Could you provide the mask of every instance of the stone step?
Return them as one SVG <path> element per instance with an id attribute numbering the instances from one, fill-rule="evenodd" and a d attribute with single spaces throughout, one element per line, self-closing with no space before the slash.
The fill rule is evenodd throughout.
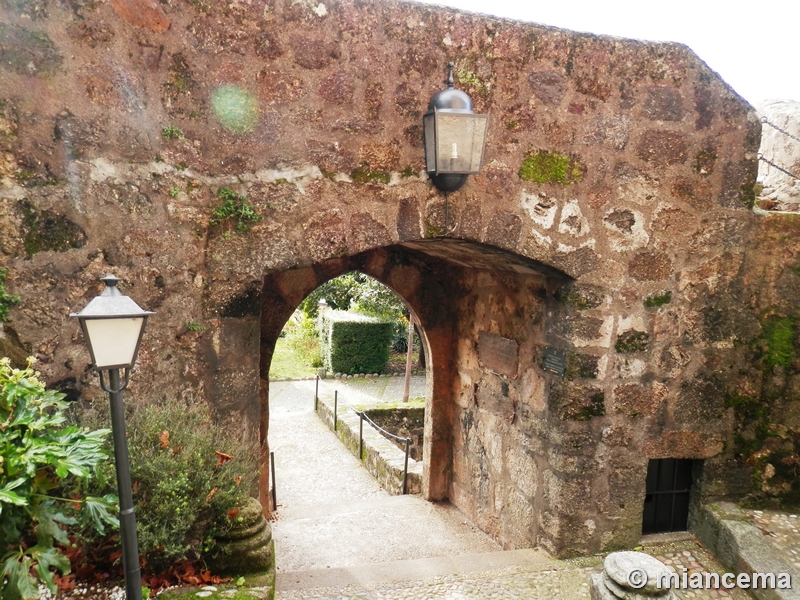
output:
<path id="1" fill-rule="evenodd" d="M 412 581 L 453 574 L 474 573 L 516 566 L 524 566 L 533 571 L 563 568 L 564 563 L 555 560 L 543 552 L 536 549 L 514 550 L 441 557 L 414 559 L 362 565 L 352 567 L 298 571 L 278 572 L 276 583 L 276 592 L 325 587 L 336 588 L 349 585 L 365 586 L 371 584 L 398 581 Z"/>

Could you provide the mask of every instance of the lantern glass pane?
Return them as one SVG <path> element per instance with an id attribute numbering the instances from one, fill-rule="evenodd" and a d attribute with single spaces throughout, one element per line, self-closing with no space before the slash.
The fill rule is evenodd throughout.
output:
<path id="1" fill-rule="evenodd" d="M 429 172 L 436 172 L 436 158 L 435 149 L 436 145 L 435 118 L 435 113 L 430 113 L 423 116 L 426 169 Z"/>
<path id="2" fill-rule="evenodd" d="M 95 361 L 96 368 L 101 369 L 113 367 L 128 367 L 132 366 L 143 325 L 145 320 L 143 317 L 135 318 L 85 319 L 84 326 Z"/>
<path id="3" fill-rule="evenodd" d="M 437 161 L 437 173 L 452 173 L 461 174 L 478 173 L 481 167 L 486 130 L 487 115 L 438 112 L 436 125 Z"/>

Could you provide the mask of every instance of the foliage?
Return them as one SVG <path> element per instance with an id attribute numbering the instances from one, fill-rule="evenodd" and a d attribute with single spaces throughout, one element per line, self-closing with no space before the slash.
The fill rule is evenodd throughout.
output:
<path id="1" fill-rule="evenodd" d="M 68 544 L 69 539 L 63 526 L 81 526 L 105 534 L 107 526 L 118 527 L 118 521 L 112 514 L 116 500 L 112 493 L 101 497 L 84 496 L 82 487 L 93 480 L 100 465 L 107 464 L 108 455 L 102 448 L 109 432 L 106 428 L 94 431 L 64 425 L 67 403 L 63 401 L 63 394 L 48 390 L 31 367 L 34 359 L 29 359 L 26 369 L 12 369 L 6 357 L 0 361 L 0 517 L 0 552 L 2 556 L 2 573 L 0 577 L 0 595 L 7 600 L 39 597 L 38 580 L 45 584 L 53 594 L 57 591 L 52 568 L 65 574 L 70 572 L 70 561 L 55 547 L 55 543 Z"/>
<path id="2" fill-rule="evenodd" d="M 180 139 L 184 137 L 183 131 L 179 127 L 175 126 L 166 126 L 162 128 L 162 139 L 167 140 Z"/>
<path id="3" fill-rule="evenodd" d="M 262 217 L 248 201 L 245 197 L 227 188 L 221 188 L 218 193 L 218 197 L 224 202 L 212 212 L 211 226 L 218 225 L 227 220 L 232 220 L 236 222 L 235 229 L 239 232 L 247 232 L 255 222 L 259 221 Z"/>
<path id="4" fill-rule="evenodd" d="M 159 569 L 181 558 L 196 558 L 201 552 L 212 548 L 216 539 L 230 529 L 229 511 L 233 511 L 249 492 L 248 487 L 257 470 L 256 462 L 257 452 L 253 443 L 246 441 L 240 423 L 215 423 L 210 406 L 203 401 L 170 399 L 158 404 L 135 404 L 127 422 L 130 460 L 140 553 L 148 567 Z M 99 418 L 87 412 L 83 416 L 89 420 Z M 108 472 L 109 480 L 115 481 L 113 472 Z"/>
<path id="5" fill-rule="evenodd" d="M 316 369 L 323 364 L 319 340 L 313 319 L 308 317 L 298 310 L 293 317 L 288 321 L 281 333 L 281 337 L 277 341 L 270 368 L 270 379 L 296 379 L 316 375 Z"/>
<path id="6" fill-rule="evenodd" d="M 19 296 L 8 294 L 5 287 L 5 283 L 7 275 L 7 269 L 3 268 L 0 268 L 0 323 L 7 321 L 10 308 L 22 300 Z"/>
<path id="7" fill-rule="evenodd" d="M 672 298 L 670 290 L 666 292 L 649 296 L 644 300 L 644 307 L 658 307 L 670 303 Z"/>
<path id="8" fill-rule="evenodd" d="M 184 324 L 187 330 L 193 332 L 199 332 L 203 331 L 207 328 L 200 323 L 195 321 L 186 321 Z"/>
<path id="9" fill-rule="evenodd" d="M 388 363 L 390 343 L 393 331 L 393 321 L 384 318 L 372 317 L 339 311 L 326 311 L 322 316 L 322 341 L 326 367 L 333 372 L 346 374 L 367 373 L 381 373 Z"/>
<path id="10" fill-rule="evenodd" d="M 325 299 L 328 305 L 335 310 L 347 310 L 354 308 L 367 314 L 396 318 L 408 312 L 402 300 L 387 287 L 375 279 L 359 272 L 350 272 L 330 280 L 317 288 L 300 304 L 300 309 L 309 317 L 317 317 L 318 303 L 321 299 Z"/>

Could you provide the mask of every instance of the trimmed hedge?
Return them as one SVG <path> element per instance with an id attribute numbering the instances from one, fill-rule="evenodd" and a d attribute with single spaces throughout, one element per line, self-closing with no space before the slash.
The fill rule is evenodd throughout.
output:
<path id="1" fill-rule="evenodd" d="M 320 316 L 320 330 L 325 366 L 330 372 L 343 374 L 372 373 L 381 373 L 387 365 L 394 326 L 393 320 L 344 311 L 325 310 Z"/>

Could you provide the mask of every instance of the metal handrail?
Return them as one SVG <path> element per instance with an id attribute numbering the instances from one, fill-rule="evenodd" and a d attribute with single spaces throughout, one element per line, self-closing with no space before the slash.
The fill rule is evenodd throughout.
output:
<path id="1" fill-rule="evenodd" d="M 393 434 L 382 428 L 369 418 L 365 413 L 365 411 L 360 411 L 353 409 L 357 414 L 367 420 L 373 427 L 381 432 L 386 435 L 395 439 L 399 441 L 411 441 L 411 438 L 407 437 L 398 436 Z"/>
<path id="2" fill-rule="evenodd" d="M 403 437 L 392 434 L 378 425 L 363 411 L 359 411 L 354 408 L 354 412 L 360 417 L 359 440 L 359 460 L 363 460 L 363 422 L 365 419 L 378 431 L 383 434 L 396 440 L 405 442 L 405 451 L 404 470 L 402 490 L 403 495 L 407 495 L 408 464 L 410 448 L 410 444 L 412 440 L 410 437 Z"/>
<path id="3" fill-rule="evenodd" d="M 360 417 L 359 438 L 359 461 L 363 461 L 363 421 L 366 419 L 375 429 L 383 434 L 396 440 L 405 442 L 405 455 L 402 493 L 407 495 L 408 477 L 408 466 L 411 438 L 398 436 L 389 432 L 378 425 L 363 411 L 359 411 L 353 407 L 353 411 Z M 334 390 L 333 430 L 336 432 L 338 428 L 338 390 Z M 314 410 L 317 412 L 319 400 L 319 376 L 316 376 L 316 382 L 314 400 Z"/>

